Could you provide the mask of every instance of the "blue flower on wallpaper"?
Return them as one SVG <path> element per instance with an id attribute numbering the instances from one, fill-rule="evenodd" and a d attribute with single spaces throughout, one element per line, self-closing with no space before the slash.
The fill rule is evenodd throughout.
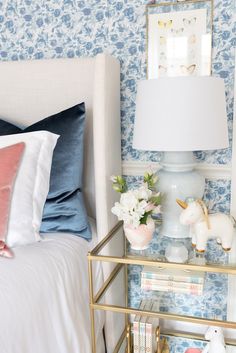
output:
<path id="1" fill-rule="evenodd" d="M 116 10 L 119 11 L 123 8 L 124 4 L 123 6 L 123 2 L 117 2 L 115 6 Z"/>
<path id="2" fill-rule="evenodd" d="M 98 21 L 102 21 L 104 19 L 104 15 L 102 11 L 100 13 L 99 11 L 96 15 L 97 22 Z"/>
<path id="3" fill-rule="evenodd" d="M 89 16 L 91 13 L 91 12 L 90 8 L 85 8 L 84 10 L 83 8 L 83 13 L 85 16 Z"/>

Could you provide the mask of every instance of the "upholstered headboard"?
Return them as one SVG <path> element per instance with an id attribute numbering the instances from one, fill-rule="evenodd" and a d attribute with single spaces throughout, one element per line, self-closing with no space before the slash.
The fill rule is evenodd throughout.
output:
<path id="1" fill-rule="evenodd" d="M 84 165 L 84 190 L 88 214 L 96 219 L 98 238 L 99 240 L 105 236 L 112 227 L 116 221 L 110 210 L 118 196 L 112 189 L 110 179 L 111 174 L 121 174 L 121 150 L 120 127 L 120 70 L 118 61 L 109 55 L 101 54 L 94 58 L 59 59 L 11 62 L 0 62 L 0 117 L 22 127 L 30 125 L 37 121 L 81 102 L 85 102 L 86 106 L 85 152 Z M 112 313 L 107 313 L 106 326 L 109 330 L 108 353 L 115 341 L 116 332 L 118 327 L 116 319 Z M 118 285 L 110 295 L 111 299 L 122 286 Z M 111 270 L 108 263 L 104 268 L 105 277 Z M 119 242 L 112 246 L 116 249 L 123 246 Z"/>
<path id="2" fill-rule="evenodd" d="M 121 174 L 120 139 L 120 74 L 118 61 L 108 55 L 100 54 L 94 58 L 59 59 L 9 62 L 0 62 L 0 116 L 9 121 L 21 126 L 26 126 L 71 106 L 84 101 L 86 105 L 87 119 L 86 117 L 84 175 L 84 188 L 87 208 L 89 215 L 96 219 L 99 239 L 105 235 L 115 222 L 110 210 L 116 196 L 112 190 L 109 178 L 111 174 Z"/>

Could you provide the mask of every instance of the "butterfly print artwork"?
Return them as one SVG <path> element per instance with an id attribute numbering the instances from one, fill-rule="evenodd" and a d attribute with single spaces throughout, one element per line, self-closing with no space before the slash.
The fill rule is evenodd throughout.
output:
<path id="1" fill-rule="evenodd" d="M 163 66 L 164 65 L 159 65 L 158 67 L 160 75 L 162 75 L 166 73 L 167 71 L 167 67 Z"/>
<path id="2" fill-rule="evenodd" d="M 196 19 L 197 21 L 196 17 L 192 17 L 194 18 L 183 18 L 183 23 L 186 28 L 187 26 L 192 26 L 196 24 Z"/>
<path id="3" fill-rule="evenodd" d="M 172 25 L 173 21 L 171 20 L 166 21 L 158 20 L 158 27 L 162 29 L 167 29 L 172 27 Z"/>
<path id="4" fill-rule="evenodd" d="M 182 26 L 181 28 L 175 29 L 172 28 L 170 31 L 173 35 L 178 36 L 182 34 L 183 34 L 184 30 L 184 29 Z"/>
<path id="5" fill-rule="evenodd" d="M 211 34 L 210 23 L 211 12 L 209 7 L 204 4 L 196 3 L 191 1 L 183 5 L 178 3 L 177 8 L 168 3 L 166 7 L 160 8 L 159 2 L 155 1 L 158 7 L 150 7 L 147 12 L 147 36 L 148 40 L 147 55 L 147 75 L 148 79 L 163 77 L 198 76 L 206 75 L 210 74 L 211 60 L 210 51 L 212 38 Z M 147 0 L 148 3 L 152 0 Z"/>
<path id="6" fill-rule="evenodd" d="M 175 73 L 176 67 L 173 65 L 167 65 L 169 66 L 163 65 L 158 65 L 158 68 L 159 76 L 166 76 L 166 75 L 168 71 L 168 74 L 173 75 L 174 71 Z"/>
<path id="7" fill-rule="evenodd" d="M 196 64 L 193 64 L 189 66 L 183 65 L 180 66 L 181 72 L 182 74 L 187 75 L 191 75 L 195 72 L 196 66 Z"/>

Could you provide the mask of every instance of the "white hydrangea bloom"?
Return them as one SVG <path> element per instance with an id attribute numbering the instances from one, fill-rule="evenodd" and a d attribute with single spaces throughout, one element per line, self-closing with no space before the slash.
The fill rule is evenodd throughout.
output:
<path id="1" fill-rule="evenodd" d="M 129 223 L 126 223 L 131 225 L 135 228 L 137 228 L 140 224 L 140 217 L 138 213 L 134 212 L 133 213 L 130 219 Z"/>
<path id="2" fill-rule="evenodd" d="M 131 190 L 127 192 L 122 194 L 120 200 L 120 204 L 125 208 L 128 210 L 132 210 L 133 209 L 137 206 L 138 202 L 139 202 L 137 198 L 132 190 Z"/>
<path id="3" fill-rule="evenodd" d="M 119 220 L 123 220 L 123 209 L 120 203 L 118 202 L 117 201 L 113 207 L 112 206 L 111 212 L 118 217 Z"/>
<path id="4" fill-rule="evenodd" d="M 135 212 L 139 215 L 140 219 L 144 214 L 146 211 L 147 203 L 148 205 L 147 201 L 143 200 L 140 202 L 139 202 L 135 210 Z"/>
<path id="5" fill-rule="evenodd" d="M 144 200 L 148 201 L 149 199 L 152 195 L 152 191 L 148 189 L 148 187 L 146 183 L 145 182 L 142 186 L 135 190 L 134 190 L 136 198 L 140 200 Z"/>

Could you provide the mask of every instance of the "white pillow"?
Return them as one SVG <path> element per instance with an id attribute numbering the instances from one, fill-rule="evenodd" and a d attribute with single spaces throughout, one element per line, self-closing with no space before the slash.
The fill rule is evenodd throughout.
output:
<path id="1" fill-rule="evenodd" d="M 36 131 L 27 133 L 12 135 L 0 136 L 0 148 L 14 144 L 18 142 L 25 142 L 25 149 L 19 170 L 16 179 L 12 197 L 9 221 L 8 227 L 7 244 L 12 247 L 31 243 L 40 240 L 39 230 L 41 224 L 43 208 L 49 189 L 49 183 L 53 151 L 59 136 L 55 134 L 45 131 Z"/>

